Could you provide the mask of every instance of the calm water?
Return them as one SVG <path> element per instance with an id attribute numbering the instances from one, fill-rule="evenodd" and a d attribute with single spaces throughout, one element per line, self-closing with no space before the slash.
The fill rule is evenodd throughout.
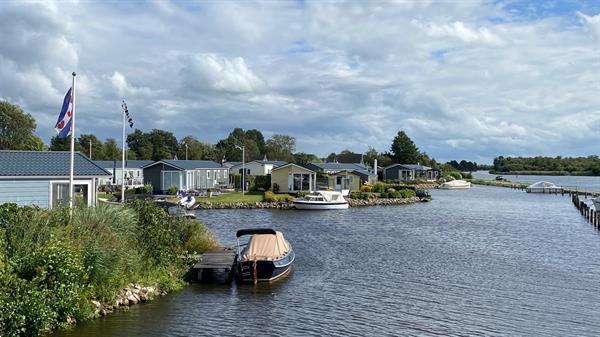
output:
<path id="1" fill-rule="evenodd" d="M 558 186 L 562 186 L 570 188 L 575 188 L 576 186 L 579 190 L 596 191 L 600 192 L 600 176 L 556 176 L 534 175 L 503 175 L 508 181 L 519 182 L 534 183 L 540 181 L 546 181 L 551 182 Z M 487 171 L 478 171 L 473 173 L 473 177 L 479 179 L 495 179 L 496 175 L 489 174 Z"/>
<path id="2" fill-rule="evenodd" d="M 178 293 L 79 326 L 73 330 L 55 336 L 96 336 L 295 335 L 372 335 L 508 335 L 551 336 L 600 335 L 600 235 L 580 217 L 566 196 L 528 194 L 510 189 L 476 186 L 466 191 L 432 191 L 433 202 L 414 205 L 363 208 L 340 211 L 213 210 L 197 212 L 224 244 L 233 244 L 235 230 L 245 227 L 272 226 L 282 230 L 294 247 L 297 257 L 293 274 L 281 282 L 272 285 L 246 286 L 193 285 Z"/>

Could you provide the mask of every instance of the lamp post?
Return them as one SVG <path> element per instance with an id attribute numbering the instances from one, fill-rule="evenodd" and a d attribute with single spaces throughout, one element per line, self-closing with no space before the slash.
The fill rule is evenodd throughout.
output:
<path id="1" fill-rule="evenodd" d="M 187 162 L 188 159 L 188 144 L 186 143 L 184 143 L 185 147 L 185 158 Z"/>
<path id="2" fill-rule="evenodd" d="M 246 194 L 245 193 L 245 147 L 244 145 L 242 146 L 235 145 L 236 148 L 242 150 L 242 195 Z"/>

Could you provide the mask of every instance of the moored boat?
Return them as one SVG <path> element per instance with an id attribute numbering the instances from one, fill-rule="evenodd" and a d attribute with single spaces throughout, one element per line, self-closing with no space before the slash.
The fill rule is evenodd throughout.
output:
<path id="1" fill-rule="evenodd" d="M 442 189 L 467 189 L 471 188 L 471 182 L 470 182 L 463 180 L 451 180 L 453 181 L 446 182 L 440 185 L 439 188 Z"/>
<path id="2" fill-rule="evenodd" d="M 179 199 L 178 203 L 187 209 L 188 209 L 192 208 L 195 204 L 196 202 L 195 198 L 191 195 L 186 195 L 188 196 L 184 196 Z"/>
<path id="3" fill-rule="evenodd" d="M 290 243 L 286 240 L 281 232 L 273 229 L 265 228 L 257 229 L 244 229 L 238 230 L 236 234 L 237 240 L 237 254 L 235 259 L 237 278 L 240 282 L 247 283 L 268 282 L 277 280 L 290 272 L 295 258 L 295 254 Z M 250 235 L 247 245 L 240 244 L 240 237 Z"/>
<path id="4" fill-rule="evenodd" d="M 553 183 L 544 181 L 540 181 L 530 185 L 526 188 L 526 192 L 529 193 L 560 193 L 563 189 L 562 187 L 558 186 Z"/>
<path id="5" fill-rule="evenodd" d="M 347 209 L 349 205 L 348 201 L 344 199 L 342 192 L 332 191 L 317 191 L 313 194 L 309 194 L 302 198 L 298 198 L 293 200 L 293 204 L 296 209 L 309 210 L 322 210 L 343 209 Z"/>

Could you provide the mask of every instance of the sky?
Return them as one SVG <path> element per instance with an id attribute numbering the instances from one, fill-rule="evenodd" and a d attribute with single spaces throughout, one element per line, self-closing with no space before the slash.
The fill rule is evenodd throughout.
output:
<path id="1" fill-rule="evenodd" d="M 173 132 L 179 139 L 189 134 L 204 142 L 214 143 L 228 135 L 233 128 L 260 129 L 267 138 L 277 133 L 296 137 L 296 150 L 323 156 L 346 149 L 362 153 L 373 147 L 380 152 L 389 151 L 393 137 L 403 129 L 423 151 L 439 161 L 466 159 L 488 164 L 495 156 L 581 156 L 600 154 L 600 1 L 239 1 L 32 1 L 0 1 L 0 99 L 16 103 L 36 118 L 38 134 L 48 143 L 65 94 L 71 84 L 71 72 L 77 72 L 77 134 L 94 133 L 101 139 L 121 137 L 121 100 L 125 98 L 136 127 L 148 132 L 155 127 Z"/>

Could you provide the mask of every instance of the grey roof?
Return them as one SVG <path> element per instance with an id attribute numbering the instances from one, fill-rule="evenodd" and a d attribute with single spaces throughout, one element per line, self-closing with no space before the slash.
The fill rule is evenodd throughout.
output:
<path id="1" fill-rule="evenodd" d="M 223 167 L 232 167 L 238 165 L 242 163 L 241 161 L 228 161 L 223 163 Z"/>
<path id="2" fill-rule="evenodd" d="M 432 170 L 432 168 L 430 167 L 418 164 L 392 164 L 385 167 L 384 170 L 386 170 L 393 167 L 398 166 L 409 170 L 422 171 Z"/>
<path id="3" fill-rule="evenodd" d="M 0 150 L 0 177 L 7 177 L 31 176 L 40 177 L 68 177 L 70 174 L 70 152 L 66 151 L 22 151 Z M 74 176 L 107 176 L 111 174 L 99 166 L 85 156 L 78 152 L 74 153 Z"/>
<path id="4" fill-rule="evenodd" d="M 125 163 L 127 168 L 140 168 L 149 164 L 153 163 L 155 161 L 149 160 L 126 160 Z M 95 160 L 94 163 L 101 167 L 106 169 L 110 168 L 112 169 L 115 165 L 115 161 L 111 160 Z M 122 166 L 122 161 L 118 160 L 116 162 L 116 168 L 121 168 Z"/>
<path id="5" fill-rule="evenodd" d="M 162 160 L 151 163 L 143 167 L 149 167 L 160 163 L 164 163 L 179 169 L 182 170 L 207 169 L 228 168 L 222 166 L 218 163 L 213 161 L 203 160 Z"/>
<path id="6" fill-rule="evenodd" d="M 362 164 L 352 163 L 320 163 L 314 162 L 309 164 L 307 164 L 318 169 L 323 170 L 367 170 L 366 166 Z"/>
<path id="7" fill-rule="evenodd" d="M 284 165 L 288 164 L 288 162 L 284 161 L 265 160 L 255 160 L 251 162 L 253 162 L 261 164 L 271 164 L 275 167 L 283 166 Z M 242 162 L 238 163 L 241 164 L 241 163 Z"/>

